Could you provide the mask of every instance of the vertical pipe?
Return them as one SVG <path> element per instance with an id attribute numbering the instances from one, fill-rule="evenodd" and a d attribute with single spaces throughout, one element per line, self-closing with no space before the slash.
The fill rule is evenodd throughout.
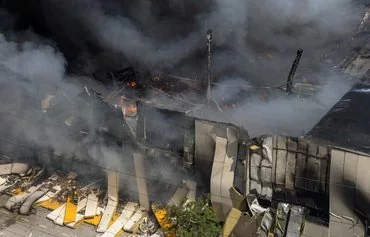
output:
<path id="1" fill-rule="evenodd" d="M 286 91 L 289 93 L 291 93 L 293 85 L 293 81 L 300 59 L 302 55 L 303 51 L 302 49 L 299 49 L 298 48 L 296 57 L 292 65 L 287 81 L 286 87 Z"/>
<path id="2" fill-rule="evenodd" d="M 207 40 L 208 56 L 208 60 L 207 77 L 207 90 L 206 94 L 207 98 L 207 104 L 209 105 L 211 98 L 211 49 L 212 35 L 212 31 L 210 28 L 207 32 Z"/>

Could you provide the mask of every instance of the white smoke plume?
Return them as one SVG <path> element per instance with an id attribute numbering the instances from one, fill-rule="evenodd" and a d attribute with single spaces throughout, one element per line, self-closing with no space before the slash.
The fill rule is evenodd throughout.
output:
<path id="1" fill-rule="evenodd" d="M 352 78 L 346 77 L 339 73 L 333 73 L 326 76 L 325 81 L 315 95 L 307 97 L 305 94 L 288 96 L 283 92 L 278 90 L 274 91 L 278 96 L 272 96 L 263 102 L 258 96 L 250 97 L 237 105 L 238 108 L 226 110 L 226 113 L 230 114 L 233 122 L 246 128 L 250 136 L 257 136 L 267 134 L 278 134 L 290 136 L 303 136 L 309 132 L 314 126 L 341 97 L 348 91 L 355 81 Z M 248 90 L 243 93 L 251 93 L 251 90 Z"/>

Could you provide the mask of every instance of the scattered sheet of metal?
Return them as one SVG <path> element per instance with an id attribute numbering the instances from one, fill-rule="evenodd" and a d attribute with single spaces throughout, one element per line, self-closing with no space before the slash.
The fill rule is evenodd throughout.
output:
<path id="1" fill-rule="evenodd" d="M 303 228 L 305 218 L 306 210 L 304 207 L 293 205 L 295 206 L 291 206 L 290 211 L 289 218 L 289 222 L 287 227 L 286 236 L 289 237 L 298 237 L 301 235 Z"/>
<path id="2" fill-rule="evenodd" d="M 290 209 L 290 205 L 286 203 L 278 203 L 278 206 L 276 211 L 275 222 L 275 230 L 274 232 L 276 237 L 282 237 L 286 235 L 286 230 L 288 218 L 289 211 Z"/>
<path id="3" fill-rule="evenodd" d="M 272 231 L 272 227 L 274 222 L 274 217 L 271 211 L 266 211 L 262 219 L 260 227 L 258 229 L 257 233 L 259 237 L 269 236 L 274 232 L 270 232 Z"/>
<path id="4" fill-rule="evenodd" d="M 248 194 L 247 197 L 247 202 L 249 209 L 251 212 L 253 216 L 259 214 L 263 213 L 269 210 L 269 208 L 263 208 L 259 203 L 256 196 L 252 194 Z"/>

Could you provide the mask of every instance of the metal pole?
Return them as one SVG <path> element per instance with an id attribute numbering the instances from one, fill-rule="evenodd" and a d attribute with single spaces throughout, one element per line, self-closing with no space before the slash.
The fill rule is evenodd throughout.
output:
<path id="1" fill-rule="evenodd" d="M 298 48 L 296 57 L 294 61 L 288 77 L 286 87 L 286 91 L 289 93 L 291 93 L 293 86 L 293 81 L 300 59 L 302 55 L 303 51 L 302 49 L 299 49 Z"/>
<path id="2" fill-rule="evenodd" d="M 212 35 L 212 31 L 210 28 L 207 32 L 207 38 L 208 56 L 208 63 L 207 80 L 207 90 L 206 94 L 207 98 L 207 104 L 209 105 L 211 98 L 211 49 Z"/>

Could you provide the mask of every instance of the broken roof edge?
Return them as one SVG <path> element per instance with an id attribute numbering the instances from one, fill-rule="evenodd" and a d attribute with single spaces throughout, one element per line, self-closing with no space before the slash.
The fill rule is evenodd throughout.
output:
<path id="1" fill-rule="evenodd" d="M 210 123 L 214 124 L 218 124 L 226 126 L 231 126 L 240 130 L 242 130 L 246 132 L 248 135 L 248 131 L 242 126 L 239 126 L 233 123 L 229 122 L 216 121 L 214 120 L 206 119 L 195 116 L 190 115 L 185 112 L 177 110 L 170 109 L 161 107 L 162 106 L 157 106 L 154 104 L 149 104 L 141 101 L 137 101 L 138 113 L 138 115 L 142 113 L 140 108 L 140 107 L 144 106 L 144 110 L 146 106 L 147 107 L 153 109 L 170 113 L 175 113 L 182 116 L 186 119 L 193 119 Z"/>

